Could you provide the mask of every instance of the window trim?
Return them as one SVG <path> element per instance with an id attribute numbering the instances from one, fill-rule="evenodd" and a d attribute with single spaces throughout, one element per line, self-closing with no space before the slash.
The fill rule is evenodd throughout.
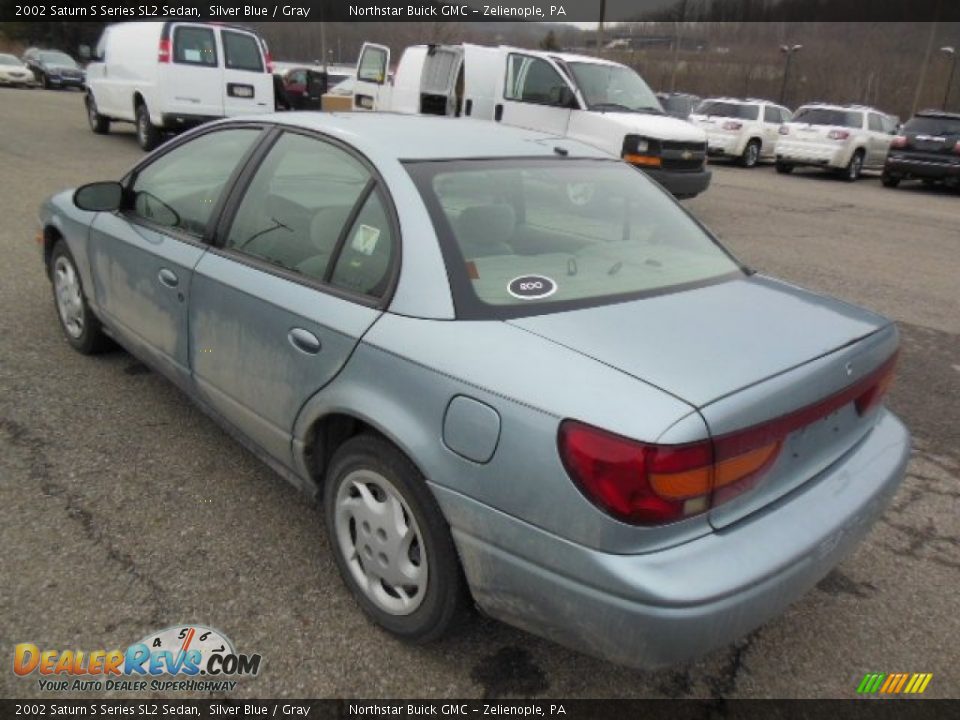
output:
<path id="1" fill-rule="evenodd" d="M 177 240 L 201 247 L 209 247 L 213 231 L 218 224 L 220 215 L 233 186 L 246 166 L 270 133 L 267 124 L 256 122 L 234 122 L 236 123 L 206 125 L 184 134 L 165 144 L 138 163 L 122 177 L 120 181 L 123 187 L 123 207 L 113 213 L 133 225 L 138 225 L 156 232 L 164 233 Z M 176 149 L 196 139 L 212 133 L 238 129 L 253 129 L 259 132 L 224 184 L 224 190 L 212 208 L 203 235 L 197 235 L 178 228 L 154 222 L 132 212 L 133 187 L 140 173 L 147 167 Z"/>
<path id="2" fill-rule="evenodd" d="M 524 161 L 550 163 L 586 162 L 624 164 L 615 158 L 590 157 L 553 157 L 540 155 L 529 157 L 518 156 L 483 158 L 448 158 L 440 160 L 408 160 L 403 162 L 427 210 L 437 238 L 445 268 L 456 320 L 509 320 L 605 306 L 705 287 L 752 276 L 757 272 L 734 256 L 707 227 L 658 183 L 650 180 L 650 185 L 679 208 L 738 269 L 711 278 L 654 289 L 560 301 L 552 301 L 527 305 L 498 305 L 486 303 L 477 297 L 465 270 L 465 260 L 450 223 L 430 185 L 433 173 L 429 170 L 446 164 L 460 165 L 467 163 L 479 165 L 483 164 Z M 641 169 L 628 166 L 648 180 L 647 176 Z"/>
<path id="3" fill-rule="evenodd" d="M 212 27 L 188 23 L 180 24 L 173 25 L 170 52 L 170 62 L 173 64 L 183 65 L 188 67 L 192 67 L 212 69 L 220 69 L 221 67 L 218 46 L 220 41 L 218 39 L 216 29 Z M 177 60 L 176 47 L 178 33 L 185 28 L 208 31 L 213 35 L 214 59 L 213 64 Z"/>
<path id="4" fill-rule="evenodd" d="M 546 107 L 570 111 L 574 109 L 560 104 L 545 102 L 541 102 L 510 97 L 507 96 L 508 84 L 508 79 L 510 75 L 510 66 L 511 58 L 516 57 L 523 57 L 545 62 L 557 75 L 562 82 L 573 94 L 574 98 L 578 98 L 577 91 L 573 88 L 563 72 L 554 67 L 548 58 L 521 52 L 509 52 L 507 56 L 506 68 L 504 76 L 503 93 L 503 98 L 504 102 L 513 102 L 542 107 Z M 580 105 L 579 99 L 577 99 L 578 109 Z"/>
<path id="5" fill-rule="evenodd" d="M 357 149 L 334 137 L 313 129 L 287 125 L 272 125 L 256 152 L 247 159 L 241 172 L 235 180 L 219 213 L 208 251 L 251 267 L 342 299 L 385 311 L 391 303 L 398 284 L 402 262 L 402 239 L 396 204 L 387 184 L 373 163 Z M 256 174 L 272 148 L 284 134 L 299 135 L 337 147 L 361 163 L 370 174 L 370 178 L 348 215 L 325 273 L 335 268 L 350 228 L 370 195 L 379 192 L 394 240 L 394 248 L 391 256 L 388 280 L 382 295 L 377 297 L 345 289 L 301 273 L 284 268 L 252 255 L 225 246 L 224 242 L 241 204 Z"/>

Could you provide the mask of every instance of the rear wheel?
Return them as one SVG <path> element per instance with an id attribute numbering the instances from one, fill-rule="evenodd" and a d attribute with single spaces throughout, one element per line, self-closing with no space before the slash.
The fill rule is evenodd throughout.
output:
<path id="1" fill-rule="evenodd" d="M 95 100 L 92 94 L 88 93 L 85 100 L 89 125 L 92 131 L 97 134 L 105 134 L 109 133 L 110 126 L 110 122 L 109 118 L 99 114 Z"/>
<path id="2" fill-rule="evenodd" d="M 56 243 L 51 256 L 50 272 L 56 309 L 65 338 L 74 349 L 84 354 L 95 354 L 108 349 L 111 345 L 110 340 L 103 333 L 101 324 L 89 307 L 85 297 L 79 272 L 65 242 L 61 240 Z"/>
<path id="3" fill-rule="evenodd" d="M 902 179 L 898 176 L 890 175 L 884 172 L 881 177 L 881 181 L 883 186 L 891 188 L 896 188 L 899 184 Z"/>
<path id="4" fill-rule="evenodd" d="M 759 140 L 751 139 L 747 144 L 739 160 L 742 166 L 748 168 L 754 167 L 757 163 L 760 157 L 761 145 Z"/>
<path id="5" fill-rule="evenodd" d="M 142 103 L 136 107 L 136 131 L 138 143 L 143 150 L 150 151 L 159 145 L 162 138 L 160 129 L 152 124 L 147 106 Z"/>
<path id="6" fill-rule="evenodd" d="M 863 159 L 864 155 L 862 150 L 856 150 L 843 172 L 843 177 L 846 182 L 855 182 L 860 176 L 863 165 Z"/>
<path id="7" fill-rule="evenodd" d="M 778 160 L 775 164 L 775 168 L 778 173 L 783 174 L 789 174 L 794 170 L 794 166 L 788 163 L 783 162 Z"/>
<path id="8" fill-rule="evenodd" d="M 365 613 L 381 626 L 404 640 L 422 643 L 439 638 L 454 625 L 466 608 L 468 596 L 450 530 L 422 476 L 407 458 L 386 440 L 370 434 L 362 434 L 347 440 L 334 454 L 327 472 L 324 490 L 324 508 L 329 542 L 341 575 Z"/>

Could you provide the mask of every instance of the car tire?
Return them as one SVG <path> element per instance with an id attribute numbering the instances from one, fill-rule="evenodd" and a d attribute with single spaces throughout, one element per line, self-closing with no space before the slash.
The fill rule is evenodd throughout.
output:
<path id="1" fill-rule="evenodd" d="M 387 631 L 408 642 L 425 643 L 440 638 L 459 622 L 466 610 L 469 596 L 449 527 L 423 477 L 409 459 L 385 439 L 371 434 L 361 434 L 351 438 L 338 448 L 329 463 L 324 488 L 324 511 L 328 538 L 339 572 L 365 614 Z"/>
<path id="2" fill-rule="evenodd" d="M 890 175 L 884 173 L 881 177 L 881 182 L 883 186 L 890 188 L 896 188 L 901 181 L 901 177 Z"/>
<path id="3" fill-rule="evenodd" d="M 92 131 L 96 134 L 108 134 L 110 129 L 110 119 L 100 114 L 99 113 L 95 100 L 92 94 L 88 93 L 85 98 L 85 102 L 89 124 Z"/>
<path id="4" fill-rule="evenodd" d="M 751 168 L 756 166 L 760 158 L 761 144 L 759 140 L 751 139 L 745 147 L 739 159 L 739 163 L 742 167 Z"/>
<path id="5" fill-rule="evenodd" d="M 137 106 L 135 114 L 136 118 L 136 133 L 138 143 L 143 150 L 148 152 L 154 149 L 161 143 L 162 137 L 160 129 L 153 124 L 150 118 L 149 111 L 145 103 L 142 103 Z"/>
<path id="6" fill-rule="evenodd" d="M 775 168 L 778 173 L 783 174 L 789 174 L 793 172 L 795 166 L 778 160 L 775 164 Z"/>
<path id="7" fill-rule="evenodd" d="M 847 182 L 854 182 L 858 180 L 862 171 L 864 154 L 862 150 L 855 151 L 846 167 L 843 171 L 843 179 Z"/>
<path id="8" fill-rule="evenodd" d="M 96 354 L 112 348 L 112 343 L 103 332 L 101 323 L 90 308 L 85 296 L 79 271 L 73 258 L 64 240 L 59 240 L 54 247 L 50 259 L 50 278 L 53 291 L 54 302 L 61 328 L 67 341 L 74 349 L 83 354 Z"/>

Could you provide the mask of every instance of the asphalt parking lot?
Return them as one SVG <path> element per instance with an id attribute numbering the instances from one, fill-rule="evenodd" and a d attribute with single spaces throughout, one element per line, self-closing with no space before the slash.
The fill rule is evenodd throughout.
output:
<path id="1" fill-rule="evenodd" d="M 960 194 L 917 187 L 883 188 L 874 173 L 852 186 L 811 170 L 781 177 L 769 166 L 748 170 L 717 164 L 710 192 L 685 204 L 741 258 L 759 270 L 885 313 L 898 320 L 903 338 L 900 368 L 890 403 L 912 429 L 915 446 L 908 477 L 885 516 L 855 553 L 788 612 L 736 644 L 690 665 L 643 673 L 610 665 L 481 617 L 472 618 L 455 637 L 427 647 L 403 646 L 366 621 L 338 577 L 325 540 L 320 511 L 220 430 L 171 385 L 122 351 L 91 359 L 73 352 L 62 338 L 34 239 L 38 204 L 54 191 L 94 180 L 115 178 L 142 156 L 129 127 L 101 137 L 88 131 L 80 93 L 0 89 L 0 637 L 0 697 L 40 696 L 35 680 L 17 679 L 9 669 L 14 643 L 29 642 L 52 649 L 125 647 L 151 631 L 189 621 L 221 629 L 241 652 L 259 652 L 264 659 L 259 677 L 240 682 L 233 696 L 286 697 L 851 697 L 865 672 L 932 672 L 926 696 L 960 697 L 958 591 L 960 571 Z"/>

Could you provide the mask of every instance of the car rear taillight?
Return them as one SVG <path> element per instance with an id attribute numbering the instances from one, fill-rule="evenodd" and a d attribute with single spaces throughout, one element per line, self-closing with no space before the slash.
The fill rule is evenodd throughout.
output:
<path id="1" fill-rule="evenodd" d="M 956 141 L 958 142 L 954 145 L 953 152 L 959 154 L 960 154 L 960 141 Z"/>
<path id="2" fill-rule="evenodd" d="M 893 148 L 901 148 L 906 146 L 907 142 L 907 137 L 899 135 L 892 139 L 890 147 Z"/>
<path id="3" fill-rule="evenodd" d="M 892 382 L 896 358 L 896 353 L 876 370 L 845 389 L 816 403 L 754 426 L 694 443 L 682 445 L 662 445 L 639 442 L 574 420 L 565 420 L 559 425 L 558 450 L 564 467 L 581 492 L 593 503 L 618 520 L 635 525 L 661 525 L 701 514 L 732 499 L 755 486 L 777 459 L 788 435 L 819 420 L 853 402 L 859 415 L 864 416 L 879 404 Z"/>
<path id="4" fill-rule="evenodd" d="M 171 42 L 169 38 L 161 38 L 159 42 L 158 51 L 158 63 L 169 63 L 171 60 Z"/>
<path id="5" fill-rule="evenodd" d="M 827 135 L 828 139 L 837 140 L 844 140 L 850 138 L 850 132 L 843 130 L 830 130 Z"/>
<path id="6" fill-rule="evenodd" d="M 781 125 L 778 130 L 779 135 L 789 135 L 789 129 L 786 125 Z"/>
<path id="7" fill-rule="evenodd" d="M 725 121 L 722 127 L 725 130 L 738 130 L 742 128 L 742 123 L 735 121 Z"/>
<path id="8" fill-rule="evenodd" d="M 263 49 L 266 72 L 269 74 L 273 74 L 273 63 L 271 54 L 268 47 L 264 41 L 263 45 Z"/>

